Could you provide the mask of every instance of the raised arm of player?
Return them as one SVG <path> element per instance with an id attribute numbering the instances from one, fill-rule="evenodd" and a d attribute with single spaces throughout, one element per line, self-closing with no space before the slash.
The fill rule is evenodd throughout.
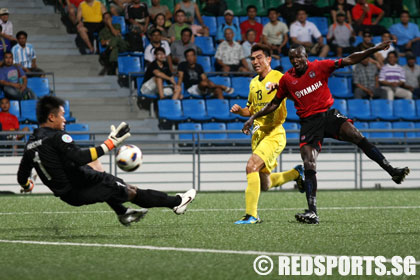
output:
<path id="1" fill-rule="evenodd" d="M 29 192 L 33 189 L 34 185 L 34 182 L 30 179 L 32 168 L 33 170 L 33 163 L 32 159 L 29 154 L 25 152 L 21 160 L 18 171 L 17 176 L 17 180 L 19 184 L 23 189 L 25 192 Z"/>
<path id="2" fill-rule="evenodd" d="M 342 67 L 356 64 L 360 62 L 367 57 L 378 51 L 385 50 L 389 48 L 392 43 L 396 43 L 396 41 L 394 40 L 390 40 L 381 43 L 378 45 L 365 50 L 360 52 L 357 52 L 353 53 L 346 57 L 342 59 L 342 62 L 340 66 L 342 66 Z"/>

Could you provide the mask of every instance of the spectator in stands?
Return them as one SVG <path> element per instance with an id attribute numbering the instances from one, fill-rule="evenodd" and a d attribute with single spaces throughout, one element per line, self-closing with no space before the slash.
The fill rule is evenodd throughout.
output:
<path id="1" fill-rule="evenodd" d="M 175 12 L 178 10 L 182 10 L 185 12 L 186 18 L 186 23 L 190 24 L 194 35 L 201 36 L 209 36 L 209 31 L 208 27 L 204 24 L 198 5 L 190 0 L 183 0 L 181 1 L 175 5 Z M 195 24 L 194 23 L 194 19 L 197 19 L 199 25 Z"/>
<path id="2" fill-rule="evenodd" d="M 148 66 L 154 61 L 155 61 L 155 53 L 154 55 L 155 49 L 159 47 L 164 49 L 166 57 L 167 57 L 167 62 L 169 66 L 170 72 L 173 73 L 173 61 L 171 55 L 171 49 L 169 43 L 165 40 L 162 39 L 162 37 L 160 29 L 155 29 L 151 32 L 150 43 L 146 48 L 144 52 L 144 59 L 147 67 Z"/>
<path id="3" fill-rule="evenodd" d="M 287 55 L 287 50 L 285 47 L 288 41 L 288 37 L 287 33 L 289 32 L 287 25 L 277 19 L 281 16 L 275 8 L 270 8 L 268 11 L 268 17 L 270 21 L 263 27 L 262 43 L 272 48 L 273 54 L 282 54 Z M 251 55 L 250 54 L 245 56 Z"/>
<path id="4" fill-rule="evenodd" d="M 209 16 L 223 16 L 225 11 L 227 10 L 227 5 L 225 0 L 204 0 L 205 4 L 202 10 L 204 15 Z"/>
<path id="5" fill-rule="evenodd" d="M 397 16 L 399 16 L 403 9 L 403 1 L 389 0 L 375 0 L 375 5 L 376 5 L 384 11 L 386 17 L 390 17 L 394 16 L 394 13 Z"/>
<path id="6" fill-rule="evenodd" d="M 111 21 L 111 17 L 109 13 L 107 13 L 105 6 L 100 2 L 96 0 L 86 0 L 79 4 L 77 15 L 77 29 L 81 38 L 91 54 L 95 53 L 95 50 L 92 43 L 94 38 L 94 33 L 99 32 L 104 26 L 104 24 L 108 26 L 113 34 L 116 35 L 120 34 L 120 31 L 116 30 L 112 25 Z M 85 46 L 79 43 L 78 46 L 82 54 L 85 54 Z"/>
<path id="7" fill-rule="evenodd" d="M 218 26 L 217 29 L 216 40 L 219 44 L 220 43 L 224 40 L 224 32 L 226 28 L 229 28 L 233 30 L 234 34 L 234 40 L 241 43 L 242 39 L 240 27 L 237 24 L 233 23 L 234 16 L 234 12 L 231 10 L 227 10 L 224 12 L 224 16 L 225 22 Z"/>
<path id="8" fill-rule="evenodd" d="M 242 47 L 240 44 L 233 40 L 234 34 L 232 29 L 228 28 L 225 31 L 225 39 L 217 48 L 215 56 L 216 60 L 215 66 L 217 71 L 230 72 L 248 72 L 250 71 L 244 55 Z"/>
<path id="9" fill-rule="evenodd" d="M 340 12 L 344 13 L 346 22 L 351 25 L 352 23 L 351 11 L 352 7 L 349 4 L 348 5 L 346 0 L 335 0 L 335 1 L 332 7 L 331 8 L 331 18 L 333 22 L 334 23 L 332 24 L 337 23 L 337 13 Z"/>
<path id="10" fill-rule="evenodd" d="M 164 14 L 162 13 L 160 13 L 155 16 L 155 17 L 152 25 L 149 26 L 147 34 L 148 38 L 151 39 L 151 32 L 157 29 L 161 31 L 161 38 L 169 43 L 171 43 L 171 40 L 168 32 L 168 28 L 165 25 L 166 19 Z"/>
<path id="11" fill-rule="evenodd" d="M 407 89 L 409 87 L 405 84 L 406 80 L 405 75 L 405 71 L 398 63 L 398 55 L 396 51 L 388 52 L 387 61 L 388 63 L 384 65 L 381 69 L 379 76 L 379 82 L 382 87 L 386 91 L 388 100 L 392 100 L 396 97 L 406 99 L 412 99 L 412 92 Z"/>
<path id="12" fill-rule="evenodd" d="M 374 47 L 374 45 L 372 42 L 372 34 L 367 30 L 363 32 L 363 41 L 356 46 L 355 51 L 358 52 L 365 50 L 369 48 Z M 369 62 L 372 63 L 376 65 L 379 70 L 382 66 L 375 58 L 374 55 L 371 55 L 369 58 Z"/>
<path id="13" fill-rule="evenodd" d="M 420 56 L 420 34 L 419 27 L 414 23 L 410 23 L 410 14 L 406 11 L 402 11 L 400 17 L 400 23 L 393 24 L 388 30 L 397 38 L 397 47 L 400 52 L 405 52 L 411 50 L 415 56 Z"/>
<path id="14" fill-rule="evenodd" d="M 12 44 L 16 43 L 16 39 L 13 36 L 13 25 L 11 21 L 9 19 L 9 12 L 7 8 L 1 8 L 0 11 L 0 23 L 2 27 L 2 31 L 1 35 L 2 37 L 7 39 L 12 42 Z"/>
<path id="15" fill-rule="evenodd" d="M 382 68 L 383 64 L 384 66 L 384 61 L 385 59 L 388 55 L 388 53 L 395 50 L 395 48 L 392 43 L 389 48 L 386 50 L 379 51 L 374 54 L 375 59 L 378 61 Z M 383 42 L 391 40 L 391 35 L 388 31 L 384 33 L 383 33 L 381 38 Z M 376 44 L 379 45 L 380 43 Z"/>
<path id="16" fill-rule="evenodd" d="M 309 14 L 310 16 L 319 17 L 323 17 L 325 13 L 329 13 L 330 11 L 330 7 L 326 6 L 327 7 L 319 7 L 315 5 L 315 2 L 317 2 L 317 0 L 294 0 L 295 4 L 299 5 L 301 9 L 304 9 L 308 15 Z"/>
<path id="17" fill-rule="evenodd" d="M 223 99 L 223 92 L 230 94 L 234 93 L 234 89 L 223 85 L 217 85 L 208 79 L 206 74 L 205 74 L 202 66 L 196 62 L 197 58 L 196 54 L 196 50 L 192 49 L 187 49 L 184 54 L 185 56 L 185 61 L 181 62 L 178 67 L 178 85 L 181 86 L 184 82 L 184 87 L 188 93 L 194 96 L 199 97 L 205 97 L 211 95 L 219 99 Z"/>
<path id="18" fill-rule="evenodd" d="M 364 30 L 368 29 L 374 36 L 381 35 L 386 31 L 386 28 L 378 24 L 384 15 L 384 11 L 373 4 L 366 3 L 366 0 L 358 0 L 356 5 L 352 8 L 353 26 L 355 30 L 356 34 L 361 35 Z M 376 19 L 372 22 L 372 15 L 377 15 Z"/>
<path id="19" fill-rule="evenodd" d="M 185 51 L 188 49 L 194 49 L 197 53 L 197 46 L 193 43 L 191 42 L 192 34 L 192 30 L 188 28 L 186 28 L 181 31 L 181 40 L 177 40 L 172 43 L 171 47 L 172 59 L 174 63 L 174 64 L 178 64 L 184 61 L 185 61 Z"/>
<path id="20" fill-rule="evenodd" d="M 75 27 L 77 24 L 77 10 L 81 2 L 85 1 L 83 0 L 62 0 L 63 2 L 63 9 L 66 9 L 65 14 L 68 18 L 70 21 L 71 25 Z"/>
<path id="21" fill-rule="evenodd" d="M 172 19 L 172 13 L 169 9 L 167 5 L 160 5 L 160 0 L 152 0 L 152 5 L 148 10 L 150 18 L 150 19 L 155 20 L 156 16 L 159 14 L 163 14 L 165 18 L 165 26 L 170 26 L 171 24 L 170 20 Z M 168 25 L 166 25 L 166 20 L 168 21 Z"/>
<path id="22" fill-rule="evenodd" d="M 27 33 L 24 31 L 18 31 L 16 36 L 18 43 L 11 49 L 14 59 L 14 63 L 20 65 L 25 73 L 26 73 L 27 77 L 38 76 L 40 75 L 35 73 L 41 73 L 45 71 L 37 67 L 36 58 L 36 54 L 32 44 L 27 43 Z"/>
<path id="23" fill-rule="evenodd" d="M 111 0 L 113 1 L 109 1 L 109 12 L 110 12 L 112 16 L 124 16 L 126 7 L 133 1 L 129 0 Z M 80 0 L 76 0 L 78 1 Z"/>
<path id="24" fill-rule="evenodd" d="M 354 97 L 358 99 L 365 98 L 373 99 L 374 98 L 380 98 L 385 99 L 387 96 L 385 90 L 380 87 L 378 77 L 379 72 L 377 67 L 372 63 L 371 63 L 369 58 L 365 58 L 362 62 L 356 65 L 353 72 L 353 82 L 355 86 Z"/>
<path id="25" fill-rule="evenodd" d="M 326 57 L 329 51 L 329 46 L 324 44 L 322 35 L 317 27 L 311 22 L 307 20 L 307 14 L 305 10 L 301 9 L 297 11 L 297 19 L 290 27 L 290 35 L 292 43 L 297 44 L 303 45 L 309 55 L 317 56 L 322 57 Z M 314 38 L 318 42 L 316 43 L 311 42 Z"/>
<path id="26" fill-rule="evenodd" d="M 132 4 L 131 4 L 127 6 L 125 18 L 128 20 L 131 25 L 132 26 L 136 26 L 140 28 L 141 29 L 141 33 L 145 33 L 147 30 L 148 25 L 149 27 L 149 15 L 148 8 L 146 3 L 141 3 L 141 1 L 139 0 L 133 0 Z"/>
<path id="27" fill-rule="evenodd" d="M 13 54 L 10 52 L 6 52 L 4 56 L 4 66 L 0 68 L 0 84 L 3 88 L 4 93 L 7 98 L 15 100 L 36 99 L 36 95 L 27 87 L 27 78 L 25 73 L 19 65 L 13 65 Z"/>
<path id="28" fill-rule="evenodd" d="M 300 6 L 299 4 L 295 4 L 293 0 L 286 0 L 286 2 L 278 7 L 278 11 L 286 22 L 289 27 L 296 19 L 298 9 L 299 11 Z"/>
<path id="29" fill-rule="evenodd" d="M 0 67 L 3 63 L 4 54 L 11 50 L 11 43 L 8 39 L 3 37 L 2 34 L 2 27 L 0 24 Z"/>
<path id="30" fill-rule="evenodd" d="M 246 7 L 248 19 L 240 24 L 241 33 L 242 39 L 244 42 L 246 39 L 246 32 L 250 29 L 254 29 L 256 32 L 256 42 L 260 42 L 261 36 L 262 36 L 263 26 L 262 24 L 257 22 L 255 18 L 256 18 L 257 14 L 257 9 L 255 5 L 250 5 Z"/>
<path id="31" fill-rule="evenodd" d="M 106 25 L 99 33 L 99 39 L 102 46 L 106 48 L 104 52 L 100 54 L 100 61 L 104 68 L 99 75 L 103 75 L 106 73 L 109 75 L 115 75 L 118 64 L 118 54 L 123 52 L 127 52 L 129 49 L 129 43 L 120 35 L 115 36 Z M 121 30 L 120 24 L 113 24 L 113 27 L 117 30 Z"/>
<path id="32" fill-rule="evenodd" d="M 18 131 L 20 130 L 18 118 L 14 115 L 9 112 L 10 108 L 10 102 L 8 98 L 5 97 L 0 100 L 0 123 L 3 131 Z M 23 133 L 22 135 L 11 135 L 6 138 L 7 139 L 15 139 L 19 140 L 23 138 L 24 137 Z M 21 131 L 29 131 L 28 127 L 24 127 Z"/>
<path id="33" fill-rule="evenodd" d="M 256 36 L 256 34 L 255 30 L 251 29 L 249 29 L 246 34 L 246 42 L 245 40 L 242 44 L 243 51 L 246 58 L 247 64 L 248 64 L 248 68 L 253 70 L 250 57 L 251 53 L 251 50 L 252 46 L 256 44 L 255 40 Z"/>
<path id="34" fill-rule="evenodd" d="M 420 66 L 416 64 L 416 57 L 411 53 L 407 53 L 406 57 L 407 59 L 407 65 L 403 66 L 404 70 L 405 70 L 406 80 L 405 84 L 406 84 L 408 90 L 409 90 L 414 93 L 413 94 L 413 98 L 416 99 L 420 99 Z"/>
<path id="35" fill-rule="evenodd" d="M 163 99 L 168 96 L 172 95 L 172 99 L 182 99 L 181 91 L 181 87 L 177 85 L 168 64 L 166 60 L 165 50 L 161 47 L 157 47 L 154 52 L 156 59 L 147 68 L 141 88 L 141 93 L 150 95 L 153 94 L 157 94 L 160 99 Z M 164 81 L 171 84 L 168 86 L 164 85 Z"/>
<path id="36" fill-rule="evenodd" d="M 186 20 L 186 16 L 185 11 L 181 10 L 177 10 L 175 13 L 175 23 L 171 25 L 169 29 L 168 34 L 171 39 L 171 43 L 175 41 L 176 40 L 180 40 L 181 38 L 181 31 L 185 28 L 191 28 L 191 26 L 185 22 Z M 194 37 L 193 36 L 192 41 L 194 41 Z"/>
<path id="37" fill-rule="evenodd" d="M 355 34 L 351 25 L 345 22 L 345 16 L 344 12 L 340 11 L 336 14 L 337 19 L 336 23 L 331 24 L 329 28 L 327 36 L 327 40 L 330 45 L 331 49 L 335 52 L 337 57 L 342 57 L 344 53 L 351 53 L 354 51 L 354 47 L 352 47 L 352 44 L 355 40 Z"/>

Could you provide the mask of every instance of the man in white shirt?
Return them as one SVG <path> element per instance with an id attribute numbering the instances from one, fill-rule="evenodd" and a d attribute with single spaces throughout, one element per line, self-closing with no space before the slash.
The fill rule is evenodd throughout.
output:
<path id="1" fill-rule="evenodd" d="M 168 42 L 166 40 L 162 40 L 162 34 L 160 30 L 158 29 L 154 29 L 150 34 L 150 44 L 145 48 L 144 53 L 144 59 L 147 67 L 150 64 L 154 61 L 155 61 L 155 56 L 154 52 L 156 48 L 161 47 L 165 50 L 165 54 L 167 58 L 167 61 L 169 65 L 169 69 L 173 72 L 173 64 L 171 54 L 171 49 Z"/>
<path id="2" fill-rule="evenodd" d="M 249 69 L 253 69 L 252 66 L 250 57 L 251 53 L 252 46 L 256 44 L 255 40 L 256 38 L 256 31 L 252 29 L 249 29 L 246 33 L 246 41 L 243 42 L 242 45 L 243 50 Z"/>
<path id="3" fill-rule="evenodd" d="M 298 10 L 296 18 L 297 20 L 291 24 L 290 29 L 290 35 L 292 43 L 297 44 L 303 45 L 309 55 L 317 56 L 322 57 L 326 57 L 329 51 L 328 45 L 324 45 L 323 38 L 318 28 L 311 22 L 307 20 L 307 14 L 305 10 Z M 314 45 L 313 38 L 317 41 Z"/>
<path id="4" fill-rule="evenodd" d="M 216 60 L 216 64 L 215 66 L 217 71 L 228 72 L 248 72 L 250 71 L 247 63 L 245 57 L 242 47 L 240 44 L 233 40 L 234 36 L 233 29 L 227 28 L 224 33 L 225 35 L 225 40 L 218 47 L 215 56 Z"/>
<path id="5" fill-rule="evenodd" d="M 287 25 L 282 22 L 278 21 L 279 15 L 277 9 L 271 7 L 268 11 L 268 18 L 271 20 L 264 26 L 262 39 L 263 43 L 271 48 L 274 54 L 282 54 L 287 55 L 287 51 L 285 47 L 288 41 L 288 37 L 287 33 L 289 32 Z"/>
<path id="6" fill-rule="evenodd" d="M 11 21 L 9 21 L 9 12 L 7 8 L 1 8 L 0 11 L 0 23 L 3 29 L 2 30 L 1 36 L 11 41 L 16 41 L 16 40 L 13 36 L 13 25 Z"/>
<path id="7" fill-rule="evenodd" d="M 420 66 L 416 64 L 416 57 L 411 53 L 407 53 L 406 57 L 407 61 L 407 65 L 403 66 L 403 68 L 405 71 L 406 80 L 405 84 L 408 90 L 409 90 L 414 93 L 413 94 L 413 98 L 416 99 L 420 99 Z"/>

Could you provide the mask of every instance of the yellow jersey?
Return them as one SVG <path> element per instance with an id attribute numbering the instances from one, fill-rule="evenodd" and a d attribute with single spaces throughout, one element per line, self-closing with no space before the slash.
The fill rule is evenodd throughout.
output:
<path id="1" fill-rule="evenodd" d="M 101 9 L 101 2 L 95 0 L 92 5 L 87 4 L 85 1 L 81 2 L 80 7 L 81 5 L 82 12 L 82 16 L 83 22 L 94 23 L 98 23 L 102 22 L 103 18 L 102 12 Z"/>
<path id="2" fill-rule="evenodd" d="M 248 98 L 247 106 L 249 110 L 252 115 L 259 111 L 273 99 L 277 91 L 275 90 L 268 94 L 268 87 L 270 83 L 278 83 L 283 75 L 282 73 L 276 70 L 271 70 L 267 75 L 261 82 L 258 75 L 251 80 L 249 88 L 250 88 Z M 262 128 L 267 129 L 273 128 L 280 125 L 284 123 L 287 115 L 286 104 L 286 97 L 277 109 L 273 112 L 265 116 L 255 119 L 254 123 L 254 127 L 258 126 Z"/>

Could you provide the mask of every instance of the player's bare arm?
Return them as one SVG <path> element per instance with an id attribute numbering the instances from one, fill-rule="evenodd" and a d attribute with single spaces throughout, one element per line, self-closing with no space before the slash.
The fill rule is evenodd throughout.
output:
<path id="1" fill-rule="evenodd" d="M 365 50 L 360 52 L 357 52 L 353 53 L 346 57 L 342 59 L 342 63 L 341 66 L 347 66 L 356 64 L 361 62 L 362 60 L 378 51 L 385 50 L 389 48 L 392 43 L 396 43 L 396 41 L 394 40 L 390 40 L 381 43 L 378 45 Z"/>
<path id="2" fill-rule="evenodd" d="M 239 106 L 241 105 L 235 104 L 231 107 L 230 112 L 236 114 L 237 114 L 244 117 L 248 117 L 252 115 L 251 114 L 248 107 L 241 108 L 243 107 Z"/>
<path id="3" fill-rule="evenodd" d="M 250 133 L 250 129 L 253 124 L 254 120 L 258 118 L 266 115 L 276 110 L 280 105 L 283 99 L 280 99 L 275 96 L 272 101 L 265 106 L 265 107 L 255 114 L 250 117 L 245 123 L 242 130 L 243 133 L 248 134 Z"/>

